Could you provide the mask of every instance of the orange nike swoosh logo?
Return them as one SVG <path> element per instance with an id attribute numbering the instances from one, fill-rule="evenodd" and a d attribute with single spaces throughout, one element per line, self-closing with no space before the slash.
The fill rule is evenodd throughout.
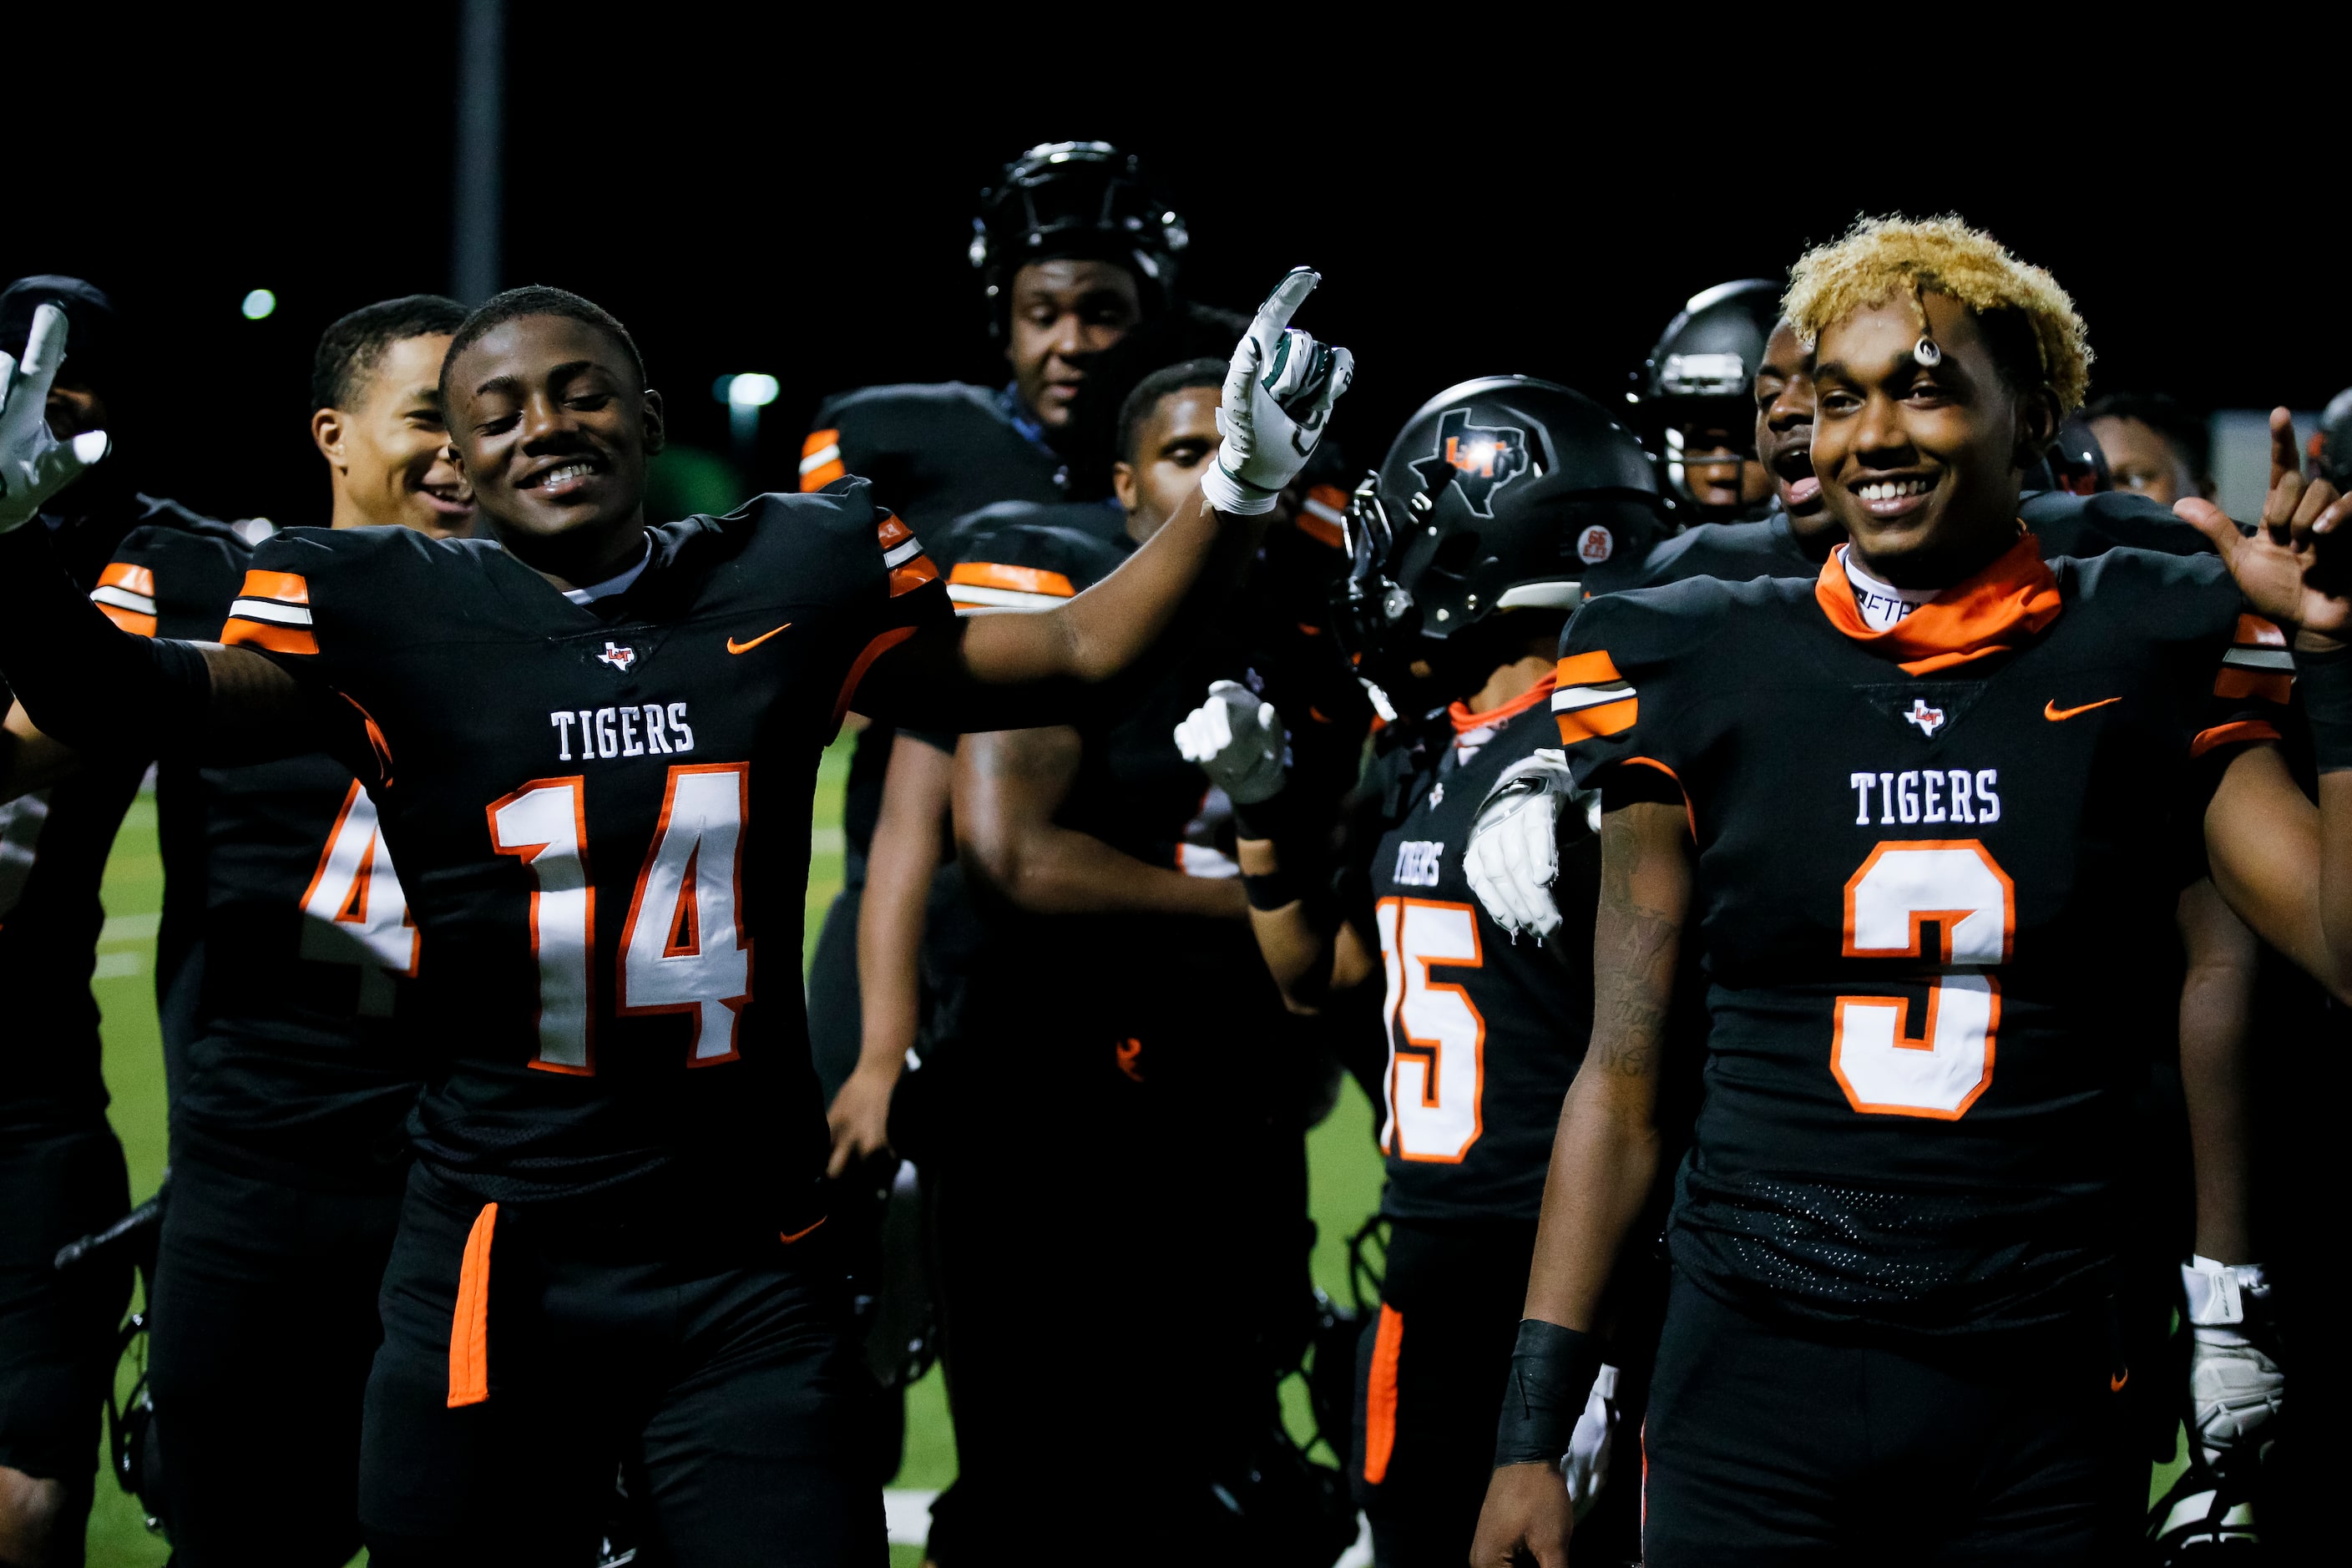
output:
<path id="1" fill-rule="evenodd" d="M 2119 1392 L 2126 1385 L 2130 1374 L 2127 1368 L 2120 1373 L 2110 1373 L 2110 1392 Z"/>
<path id="2" fill-rule="evenodd" d="M 805 1237 L 826 1223 L 827 1215 L 820 1218 L 803 1229 L 790 1233 L 779 1233 L 780 1241 L 787 1246 Z"/>
<path id="3" fill-rule="evenodd" d="M 727 651 L 732 655 L 740 655 L 750 651 L 789 627 L 792 623 L 786 623 L 761 636 L 740 643 L 730 637 L 727 641 Z"/>
<path id="4" fill-rule="evenodd" d="M 2063 721 L 2088 711 L 2122 700 L 2121 697 L 2113 697 L 2074 708 L 2059 709 L 2053 700 L 2045 702 L 2044 718 L 2052 721 Z"/>

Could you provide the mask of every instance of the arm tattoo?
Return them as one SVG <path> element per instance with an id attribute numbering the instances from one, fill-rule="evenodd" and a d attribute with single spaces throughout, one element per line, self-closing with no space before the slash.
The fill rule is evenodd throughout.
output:
<path id="1" fill-rule="evenodd" d="M 1681 926 L 1679 918 L 1642 904 L 1633 889 L 1633 876 L 1645 850 L 1640 834 L 1622 819 L 1604 818 L 1602 828 L 1602 866 L 1593 972 L 1595 1011 L 1590 1053 L 1608 1071 L 1638 1078 L 1654 1070 L 1672 996 Z"/>

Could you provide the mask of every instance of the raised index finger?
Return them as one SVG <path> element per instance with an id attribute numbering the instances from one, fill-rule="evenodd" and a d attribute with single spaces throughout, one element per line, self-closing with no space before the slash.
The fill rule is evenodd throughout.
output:
<path id="1" fill-rule="evenodd" d="M 2271 487 L 2274 489 L 2284 475 L 2290 472 L 2300 476 L 2302 472 L 2301 454 L 2298 450 L 2292 413 L 2284 406 L 2274 407 L 2270 416 L 2271 447 Z"/>
<path id="2" fill-rule="evenodd" d="M 29 436 L 35 424 L 46 417 L 46 400 L 58 365 L 63 362 L 68 323 L 64 313 L 52 304 L 44 303 L 36 308 L 22 361 L 14 367 L 16 374 L 0 384 L 0 440 L 17 445 Z"/>
<path id="3" fill-rule="evenodd" d="M 1320 281 L 1319 272 L 1301 266 L 1289 271 L 1264 301 L 1252 322 L 1251 334 L 1269 357 L 1297 310 Z"/>

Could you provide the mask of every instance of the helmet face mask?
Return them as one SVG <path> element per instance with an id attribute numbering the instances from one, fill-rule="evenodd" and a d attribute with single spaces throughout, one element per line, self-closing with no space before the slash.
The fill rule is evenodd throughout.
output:
<path id="1" fill-rule="evenodd" d="M 1753 384 L 1778 315 L 1780 286 L 1760 279 L 1720 284 L 1692 297 L 1667 327 L 1643 363 L 1630 400 L 1639 411 L 1643 432 L 1664 469 L 1669 491 L 1676 504 L 1718 511 L 1701 498 L 1688 470 L 1755 462 Z"/>
<path id="2" fill-rule="evenodd" d="M 1007 165 L 997 181 L 982 192 L 967 256 L 982 277 L 992 332 L 1001 333 L 1013 275 L 1030 262 L 1067 258 L 1109 261 L 1132 272 L 1149 314 L 1165 310 L 1174 300 L 1180 258 L 1189 244 L 1189 231 L 1166 193 L 1145 174 L 1139 159 L 1100 141 L 1040 143 Z"/>
<path id="3" fill-rule="evenodd" d="M 1406 424 L 1379 470 L 1359 486 L 1345 518 L 1350 574 L 1333 596 L 1333 623 L 1338 645 L 1361 679 L 1397 710 L 1417 710 L 1462 694 L 1462 682 L 1482 678 L 1500 647 L 1526 639 L 1496 624 L 1498 615 L 1540 632 L 1528 610 L 1557 616 L 1580 603 L 1590 580 L 1613 559 L 1632 563 L 1666 533 L 1654 470 L 1637 440 L 1591 401 L 1565 387 L 1521 377 L 1495 377 L 1465 383 L 1436 396 Z"/>

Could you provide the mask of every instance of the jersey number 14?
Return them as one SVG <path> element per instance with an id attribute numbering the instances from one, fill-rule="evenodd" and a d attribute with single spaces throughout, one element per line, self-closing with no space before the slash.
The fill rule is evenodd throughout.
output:
<path id="1" fill-rule="evenodd" d="M 670 766 L 658 823 L 625 919 L 614 1012 L 625 1016 L 679 1012 L 693 1019 L 688 1066 L 699 1067 L 737 1058 L 737 1019 L 751 994 L 752 952 L 740 924 L 741 839 L 748 805 L 748 763 Z M 583 776 L 533 781 L 486 808 L 493 846 L 499 854 L 518 856 L 533 874 L 529 921 L 539 980 L 538 1050 L 532 1067 L 583 1076 L 594 1073 L 594 943 L 596 892 L 587 865 Z"/>

